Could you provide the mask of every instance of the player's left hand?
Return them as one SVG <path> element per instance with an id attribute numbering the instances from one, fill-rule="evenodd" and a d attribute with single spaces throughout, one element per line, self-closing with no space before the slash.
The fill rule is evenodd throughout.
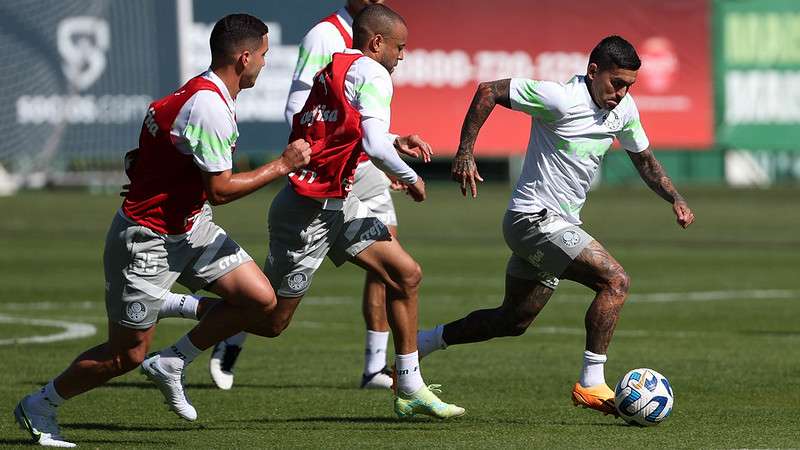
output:
<path id="1" fill-rule="evenodd" d="M 433 152 L 431 146 L 420 137 L 415 134 L 414 135 L 402 136 L 397 137 L 394 142 L 394 146 L 399 153 L 415 158 L 419 159 L 421 158 L 425 163 L 430 162 Z"/>
<path id="2" fill-rule="evenodd" d="M 685 229 L 694 222 L 695 218 L 693 213 L 686 202 L 682 200 L 679 200 L 673 203 L 673 210 L 677 218 L 677 222 L 681 227 Z"/>

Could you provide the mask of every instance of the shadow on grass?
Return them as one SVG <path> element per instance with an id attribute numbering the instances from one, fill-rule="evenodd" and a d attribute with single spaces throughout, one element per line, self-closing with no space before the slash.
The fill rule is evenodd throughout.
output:
<path id="1" fill-rule="evenodd" d="M 160 440 L 145 440 L 141 439 L 133 440 L 124 440 L 102 439 L 91 439 L 87 440 L 80 440 L 75 443 L 80 444 L 115 444 L 122 445 L 126 444 L 133 445 L 140 445 L 144 444 L 153 445 L 177 445 L 178 443 L 174 441 Z"/>
<path id="2" fill-rule="evenodd" d="M 237 423 L 245 422 L 252 423 L 277 424 L 307 424 L 312 426 L 316 424 L 321 425 L 325 424 L 352 425 L 362 424 L 367 425 L 383 425 L 379 429 L 386 430 L 386 425 L 393 425 L 392 429 L 400 430 L 419 431 L 440 429 L 445 424 L 456 426 L 474 424 L 475 420 L 468 418 L 461 418 L 444 421 L 424 416 L 402 419 L 391 416 L 313 416 L 309 417 L 281 418 L 265 417 L 254 419 L 226 419 L 218 422 Z M 371 427 L 356 427 L 350 429 L 363 429 L 368 430 L 377 428 Z M 502 420 L 494 423 L 505 423 Z"/>
<path id="3" fill-rule="evenodd" d="M 632 428 L 632 426 L 622 421 L 603 423 L 591 422 L 593 423 L 581 422 L 570 422 L 562 421 L 560 422 L 550 422 L 547 424 L 551 425 L 579 427 L 590 427 L 613 428 Z"/>
<path id="4" fill-rule="evenodd" d="M 326 423 L 389 423 L 394 424 L 401 423 L 399 419 L 392 417 L 373 417 L 323 416 L 318 417 L 307 417 L 295 418 L 281 419 L 280 422 L 291 423 L 313 423 L 317 422 Z M 410 422 L 424 423 L 426 420 L 411 419 Z M 403 422 L 409 421 L 408 419 Z"/>
<path id="5" fill-rule="evenodd" d="M 29 445 L 33 443 L 34 442 L 30 439 L 6 439 L 2 438 L 1 440 L 0 438 L 0 445 Z"/>
<path id="6" fill-rule="evenodd" d="M 152 444 L 156 445 L 173 444 L 177 444 L 173 441 L 167 441 L 145 440 L 140 439 L 134 440 L 105 440 L 93 439 L 91 440 L 80 440 L 76 443 L 83 444 L 129 444 L 133 445 L 138 444 Z M 31 439 L 0 439 L 0 445 L 24 445 L 26 446 L 35 445 Z"/>
<path id="7" fill-rule="evenodd" d="M 65 423 L 60 425 L 62 429 L 79 430 L 108 431 L 142 431 L 146 432 L 159 431 L 177 432 L 196 431 L 202 427 L 193 426 L 185 427 L 171 426 L 167 427 L 161 426 L 133 425 L 123 425 L 111 423 L 104 423 L 84 422 L 82 423 Z"/>

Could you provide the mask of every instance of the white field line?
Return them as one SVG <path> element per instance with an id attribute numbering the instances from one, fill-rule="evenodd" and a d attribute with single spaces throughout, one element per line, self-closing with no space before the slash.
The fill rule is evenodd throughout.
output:
<path id="1" fill-rule="evenodd" d="M 766 299 L 789 300 L 800 300 L 800 290 L 774 289 L 749 289 L 744 290 L 693 291 L 687 292 L 666 292 L 629 295 L 628 302 L 641 303 L 696 302 L 738 300 L 762 300 Z M 47 335 L 5 339 L 0 339 L 0 345 L 54 342 L 91 336 L 96 333 L 96 326 L 84 323 L 54 320 L 19 318 L 0 315 L 0 323 L 11 323 L 64 328 L 64 332 Z M 11 311 L 48 311 L 57 310 L 62 313 L 68 310 L 89 310 L 102 308 L 102 303 L 87 301 L 61 302 L 43 301 L 41 302 L 0 302 L 0 310 Z M 667 337 L 694 337 L 708 334 L 707 332 L 681 331 L 616 330 L 615 335 L 621 337 L 637 337 L 657 335 Z M 326 306 L 361 303 L 359 298 L 347 296 L 309 296 L 301 302 L 306 305 Z M 585 331 L 581 328 L 535 326 L 529 331 L 536 334 L 584 335 Z M 323 328 L 331 328 L 344 329 L 352 327 L 350 323 L 298 320 L 293 323 L 294 327 L 318 329 Z M 591 301 L 591 292 L 584 295 L 568 294 L 562 295 L 556 294 L 552 300 L 556 302 L 582 303 Z M 466 297 L 450 295 L 423 296 L 422 301 L 450 302 L 455 301 L 461 302 Z M 82 315 L 79 319 L 103 324 L 107 320 L 104 316 L 89 317 Z M 186 321 L 178 320 L 166 320 L 160 324 L 185 326 Z M 499 301 L 501 296 L 484 296 L 487 302 Z"/>
<path id="2" fill-rule="evenodd" d="M 18 324 L 27 325 L 53 327 L 61 328 L 64 330 L 59 333 L 4 339 L 0 339 L 0 345 L 29 344 L 33 343 L 40 344 L 80 338 L 91 336 L 96 333 L 96 328 L 94 325 L 83 323 L 54 320 L 21 318 L 0 315 L 0 323 Z"/>
<path id="3" fill-rule="evenodd" d="M 760 300 L 765 299 L 788 300 L 800 300 L 800 290 L 776 289 L 749 289 L 741 290 L 696 291 L 682 292 L 662 292 L 642 294 L 632 294 L 628 297 L 627 302 L 646 303 L 692 302 L 719 301 L 744 299 Z M 103 307 L 102 302 L 82 301 L 66 301 L 62 302 L 42 301 L 40 302 L 0 302 L 0 310 L 10 311 L 59 310 L 63 311 L 69 309 L 91 310 Z M 360 296 L 317 296 L 311 295 L 302 300 L 302 305 L 333 305 L 356 304 L 361 302 Z M 592 298 L 592 294 L 588 291 L 584 294 L 560 294 L 556 291 L 551 301 L 556 302 L 589 302 Z M 438 295 L 426 296 L 423 292 L 419 301 L 457 301 L 461 302 L 466 298 L 476 299 L 474 296 Z M 483 296 L 478 299 L 502 301 L 501 294 Z"/>

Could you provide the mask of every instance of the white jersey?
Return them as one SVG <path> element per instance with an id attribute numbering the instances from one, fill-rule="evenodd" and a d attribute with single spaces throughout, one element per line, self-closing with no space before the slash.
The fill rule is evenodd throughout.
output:
<path id="1" fill-rule="evenodd" d="M 373 162 L 381 169 L 408 183 L 414 183 L 417 179 L 417 175 L 399 156 L 393 145 L 397 135 L 389 133 L 391 113 L 390 107 L 393 93 L 393 87 L 390 73 L 378 62 L 368 57 L 363 57 L 356 60 L 351 66 L 346 74 L 344 84 L 344 96 L 361 115 L 361 122 L 364 135 L 362 142 L 365 151 Z M 361 50 L 345 49 L 343 53 L 354 54 L 362 54 Z"/>
<path id="2" fill-rule="evenodd" d="M 531 133 L 522 171 L 507 209 L 522 212 L 536 212 L 546 209 L 562 216 L 566 221 L 576 225 L 581 223 L 579 213 L 584 204 L 588 190 L 603 157 L 616 137 L 624 149 L 631 152 L 641 152 L 648 148 L 649 142 L 640 122 L 637 108 L 631 95 L 627 95 L 613 110 L 606 110 L 597 106 L 592 99 L 583 76 L 575 76 L 567 83 L 561 83 L 514 78 L 510 83 L 510 101 L 512 109 L 532 115 Z"/>
<path id="3" fill-rule="evenodd" d="M 417 182 L 417 175 L 398 155 L 392 144 L 398 135 L 390 133 L 390 108 L 393 92 L 393 87 L 390 74 L 382 65 L 370 58 L 360 58 L 353 63 L 345 77 L 345 97 L 361 115 L 363 129 L 365 137 L 362 142 L 367 153 L 382 171 L 392 174 L 401 180 L 411 183 Z M 310 93 L 314 75 L 331 62 L 334 53 L 361 53 L 360 51 L 348 48 L 339 29 L 329 22 L 323 21 L 314 26 L 303 39 L 299 51 L 299 56 L 285 110 L 285 118 L 290 127 L 294 116 L 304 105 Z M 352 18 L 344 7 L 335 12 L 335 18 L 347 34 L 352 37 Z M 360 164 L 369 164 L 368 160 Z"/>
<path id="4" fill-rule="evenodd" d="M 312 27 L 304 37 L 299 47 L 298 59 L 293 76 L 285 112 L 286 123 L 291 127 L 292 118 L 303 106 L 310 92 L 314 75 L 331 62 L 333 53 L 343 52 L 347 46 L 341 33 L 333 24 L 323 21 Z M 335 16 L 344 30 L 352 37 L 352 18 L 344 7 L 336 11 Z"/>
<path id="5" fill-rule="evenodd" d="M 375 118 L 385 122 L 388 131 L 390 123 L 390 107 L 393 94 L 393 85 L 389 72 L 378 62 L 368 57 L 363 57 L 356 60 L 347 71 L 344 84 L 345 97 L 350 103 L 362 116 L 362 120 L 366 118 Z M 362 54 L 360 50 L 346 49 L 342 53 L 353 54 Z"/>
<path id="6" fill-rule="evenodd" d="M 232 155 L 234 146 L 239 135 L 235 117 L 235 103 L 223 81 L 213 71 L 209 70 L 201 75 L 214 83 L 225 98 L 225 102 L 215 91 L 201 90 L 196 93 L 183 105 L 174 122 L 170 133 L 173 144 L 184 154 L 193 156 L 195 163 L 205 172 L 220 172 L 232 169 Z"/>

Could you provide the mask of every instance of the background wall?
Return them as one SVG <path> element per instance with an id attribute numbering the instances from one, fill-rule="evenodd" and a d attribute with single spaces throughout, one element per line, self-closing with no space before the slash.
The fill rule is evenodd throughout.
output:
<path id="1" fill-rule="evenodd" d="M 800 2 L 789 0 L 754 1 L 642 0 L 628 2 L 624 9 L 600 9 L 590 0 L 554 1 L 499 0 L 491 3 L 468 0 L 405 0 L 389 3 L 405 16 L 411 28 L 407 56 L 394 74 L 393 129 L 400 133 L 416 132 L 427 138 L 444 159 L 455 151 L 462 119 L 478 82 L 515 76 L 564 81 L 584 71 L 589 51 L 603 35 L 622 34 L 638 48 L 643 64 L 633 94 L 654 148 L 675 178 L 695 183 L 766 184 L 800 179 L 800 152 L 795 152 L 800 131 Z M 121 155 L 135 144 L 146 103 L 169 92 L 209 65 L 208 36 L 215 21 L 224 14 L 245 11 L 263 18 L 270 27 L 271 50 L 257 87 L 240 94 L 237 113 L 240 124 L 239 161 L 243 168 L 270 158 L 285 145 L 287 130 L 282 114 L 300 39 L 313 24 L 343 4 L 336 0 L 298 2 L 233 0 L 222 2 L 183 0 L 168 1 L 70 0 L 55 4 L 44 0 L 7 0 L 0 5 L 0 48 L 5 56 L 0 65 L 0 164 L 12 175 L 0 175 L 0 192 L 4 182 L 27 185 L 117 183 Z M 513 170 L 525 149 L 529 124 L 526 116 L 502 109 L 495 112 L 482 130 L 476 148 L 477 155 Z M 637 179 L 623 152 L 611 151 L 604 164 L 603 181 L 611 184 Z M 428 170 L 447 170 L 445 161 Z"/>

